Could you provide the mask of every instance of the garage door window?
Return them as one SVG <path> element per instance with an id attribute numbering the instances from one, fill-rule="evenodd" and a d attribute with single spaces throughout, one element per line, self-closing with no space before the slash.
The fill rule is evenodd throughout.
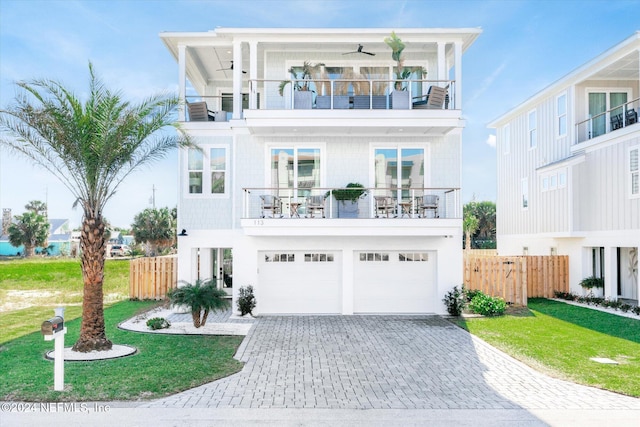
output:
<path id="1" fill-rule="evenodd" d="M 359 258 L 360 262 L 388 262 L 389 260 L 389 254 L 387 253 L 369 252 L 371 253 L 360 253 Z"/>
<path id="2" fill-rule="evenodd" d="M 291 253 L 287 254 L 288 253 L 272 253 L 268 254 L 265 254 L 265 262 L 295 262 L 295 254 Z"/>
<path id="3" fill-rule="evenodd" d="M 410 252 L 406 253 L 399 253 L 399 261 L 404 262 L 414 262 L 412 261 L 420 262 L 424 262 L 428 261 L 428 254 L 426 253 L 413 253 Z"/>
<path id="4" fill-rule="evenodd" d="M 305 262 L 333 262 L 334 260 L 334 254 L 332 253 L 306 253 L 304 259 Z"/>

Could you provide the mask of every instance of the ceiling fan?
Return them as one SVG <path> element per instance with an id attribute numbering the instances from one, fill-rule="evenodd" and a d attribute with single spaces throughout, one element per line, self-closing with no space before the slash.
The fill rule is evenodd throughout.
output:
<path id="1" fill-rule="evenodd" d="M 363 51 L 363 45 L 359 44 L 358 43 L 358 47 L 356 51 L 349 52 L 343 53 L 343 55 L 360 53 L 372 56 L 374 56 L 377 54 L 371 52 Z"/>
<path id="2" fill-rule="evenodd" d="M 228 68 L 224 68 L 216 70 L 217 71 L 222 71 L 233 70 L 234 68 L 234 64 L 233 66 L 234 61 L 232 59 L 230 62 L 230 66 Z M 242 73 L 244 74 L 248 73 L 246 71 L 242 70 Z"/>

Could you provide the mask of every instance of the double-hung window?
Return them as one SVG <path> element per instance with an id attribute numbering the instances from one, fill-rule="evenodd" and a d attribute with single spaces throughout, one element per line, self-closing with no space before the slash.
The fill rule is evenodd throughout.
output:
<path id="1" fill-rule="evenodd" d="M 529 144 L 529 148 L 532 149 L 537 146 L 537 114 L 536 110 L 531 110 L 528 115 L 528 128 Z"/>
<path id="2" fill-rule="evenodd" d="M 193 195 L 226 195 L 228 191 L 227 175 L 228 155 L 228 151 L 226 147 L 216 146 L 204 146 L 201 150 L 189 147 L 187 157 L 188 183 L 188 194 Z"/>
<path id="3" fill-rule="evenodd" d="M 567 135 L 567 97 L 566 92 L 557 97 L 556 108 L 556 116 L 557 136 L 560 137 Z"/>

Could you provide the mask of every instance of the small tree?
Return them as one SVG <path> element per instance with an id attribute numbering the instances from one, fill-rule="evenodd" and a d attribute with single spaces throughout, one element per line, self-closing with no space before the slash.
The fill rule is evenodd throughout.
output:
<path id="1" fill-rule="evenodd" d="M 186 285 L 181 287 L 172 289 L 167 293 L 167 295 L 172 304 L 186 306 L 190 308 L 194 326 L 198 328 L 205 325 L 210 310 L 216 311 L 228 308 L 230 304 L 226 297 L 226 292 L 215 287 L 215 281 L 211 279 L 204 280 L 198 279 L 192 284 L 182 281 L 180 282 Z"/>
<path id="2" fill-rule="evenodd" d="M 137 243 L 149 243 L 149 253 L 146 255 L 156 255 L 158 251 L 173 245 L 175 241 L 176 225 L 176 209 L 169 210 L 166 206 L 165 208 L 155 209 L 147 208 L 135 216 L 132 226 L 133 235 Z"/>
<path id="3" fill-rule="evenodd" d="M 251 314 L 256 305 L 256 300 L 253 291 L 253 287 L 250 285 L 246 287 L 241 287 L 238 292 L 237 306 L 242 316 L 247 314 Z"/>
<path id="4" fill-rule="evenodd" d="M 48 247 L 49 224 L 45 216 L 30 211 L 20 215 L 15 215 L 16 222 L 10 224 L 8 230 L 10 244 L 16 247 L 23 245 L 25 249 L 25 257 L 30 257 L 34 255 L 36 247 Z"/>
<path id="5" fill-rule="evenodd" d="M 465 249 L 470 251 L 471 247 L 471 236 L 474 234 L 478 227 L 478 220 L 470 211 L 464 212 L 463 224 L 463 228 L 465 235 Z"/>

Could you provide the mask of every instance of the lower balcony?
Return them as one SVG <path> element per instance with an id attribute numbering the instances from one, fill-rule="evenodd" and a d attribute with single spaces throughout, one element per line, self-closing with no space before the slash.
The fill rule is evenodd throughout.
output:
<path id="1" fill-rule="evenodd" d="M 460 233 L 462 211 L 459 188 L 364 188 L 360 189 L 346 188 L 307 188 L 303 189 L 245 188 L 244 193 L 242 227 L 248 235 L 382 235 L 435 236 L 449 237 Z"/>

